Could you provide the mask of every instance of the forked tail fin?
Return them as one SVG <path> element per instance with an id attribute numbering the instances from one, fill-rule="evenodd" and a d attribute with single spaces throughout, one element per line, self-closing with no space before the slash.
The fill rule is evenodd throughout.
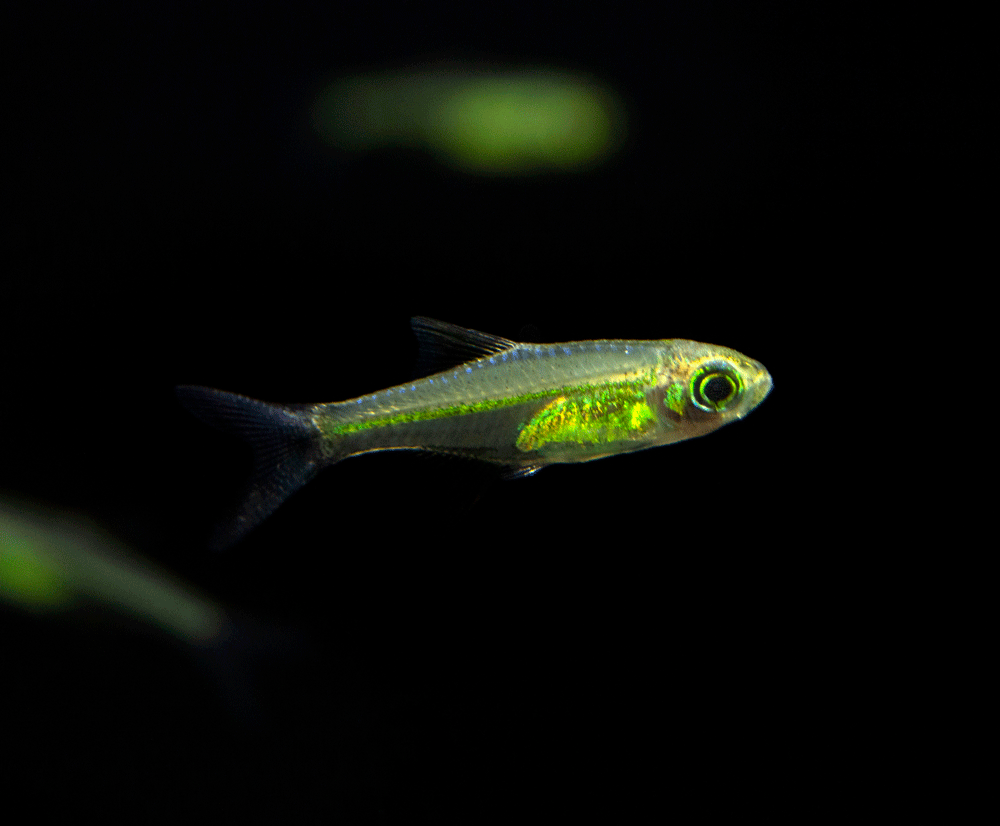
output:
<path id="1" fill-rule="evenodd" d="M 212 543 L 215 548 L 228 547 L 241 539 L 268 516 L 288 497 L 312 478 L 320 467 L 331 462 L 322 456 L 320 434 L 309 415 L 302 411 L 204 387 L 182 386 L 175 390 L 181 403 L 199 419 L 219 429 L 235 433 L 251 445 L 254 456 L 254 470 L 246 496 L 232 520 L 217 530 Z"/>

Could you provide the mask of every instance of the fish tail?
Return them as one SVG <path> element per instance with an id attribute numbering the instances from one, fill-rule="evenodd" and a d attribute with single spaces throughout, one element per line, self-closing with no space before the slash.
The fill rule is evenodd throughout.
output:
<path id="1" fill-rule="evenodd" d="M 217 529 L 211 545 L 218 549 L 225 548 L 237 542 L 268 516 L 287 498 L 311 479 L 320 468 L 338 459 L 324 454 L 320 432 L 305 409 L 267 403 L 239 395 L 203 387 L 181 386 L 176 389 L 179 400 L 195 416 L 213 427 L 237 434 L 252 447 L 254 458 L 254 469 L 246 496 L 231 520 Z"/>

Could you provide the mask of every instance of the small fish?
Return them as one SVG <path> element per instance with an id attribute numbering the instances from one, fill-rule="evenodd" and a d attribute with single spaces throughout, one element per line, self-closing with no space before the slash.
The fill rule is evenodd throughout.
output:
<path id="1" fill-rule="evenodd" d="M 36 613 L 63 612 L 88 603 L 102 604 L 124 615 L 130 615 L 192 645 L 210 647 L 226 639 L 230 633 L 230 621 L 222 608 L 146 560 L 94 524 L 79 516 L 52 511 L 32 503 L 0 498 L 0 603 L 9 603 Z"/>
<path id="2" fill-rule="evenodd" d="M 0 607 L 9 606 L 35 616 L 63 617 L 66 625 L 78 623 L 82 615 L 103 620 L 108 629 L 121 629 L 124 616 L 136 620 L 136 631 L 147 627 L 161 632 L 182 643 L 186 652 L 207 669 L 234 723 L 255 728 L 261 722 L 256 663 L 304 650 L 299 635 L 252 619 L 223 606 L 149 560 L 82 515 L 55 510 L 36 503 L 0 496 Z M 4 665 L 13 675 L 18 669 L 4 660 Z M 21 674 L 19 678 L 31 680 L 34 676 Z M 138 690 L 151 690 L 150 686 L 139 685 Z"/>
<path id="3" fill-rule="evenodd" d="M 324 467 L 354 455 L 382 450 L 422 450 L 471 458 L 500 465 L 510 479 L 533 474 L 548 464 L 587 461 L 702 436 L 747 414 L 763 400 L 773 386 L 770 374 L 761 364 L 733 350 L 686 340 L 602 340 L 547 344 L 520 343 L 423 317 L 410 321 L 419 342 L 422 378 L 346 401 L 295 406 L 276 405 L 213 389 L 185 386 L 177 388 L 181 401 L 197 416 L 211 425 L 233 431 L 249 441 L 255 453 L 255 470 L 249 493 L 234 521 L 217 544 L 228 545 L 242 537 Z M 441 365 L 464 362 L 441 371 Z"/>

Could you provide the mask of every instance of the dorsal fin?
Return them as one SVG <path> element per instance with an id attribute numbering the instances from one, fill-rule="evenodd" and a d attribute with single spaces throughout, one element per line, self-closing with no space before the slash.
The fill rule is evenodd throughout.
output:
<path id="1" fill-rule="evenodd" d="M 504 351 L 517 346 L 517 342 L 489 334 L 424 317 L 413 317 L 411 321 L 411 327 L 418 340 L 417 376 L 426 376 L 484 356 Z"/>

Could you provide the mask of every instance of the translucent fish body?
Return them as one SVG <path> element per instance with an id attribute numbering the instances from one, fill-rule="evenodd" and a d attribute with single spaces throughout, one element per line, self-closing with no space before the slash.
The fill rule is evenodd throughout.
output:
<path id="1" fill-rule="evenodd" d="M 523 344 L 427 319 L 412 320 L 428 364 L 473 354 L 462 363 L 413 381 L 350 400 L 291 408 L 278 406 L 204 388 L 180 388 L 180 395 L 198 415 L 214 424 L 238 431 L 256 447 L 257 467 L 254 484 L 237 521 L 237 536 L 259 521 L 320 468 L 352 455 L 383 450 L 423 450 L 472 458 L 502 466 L 507 476 L 528 476 L 548 464 L 582 462 L 702 436 L 749 413 L 771 389 L 771 377 L 763 365 L 731 349 L 685 340 L 606 340 L 545 344 Z"/>

